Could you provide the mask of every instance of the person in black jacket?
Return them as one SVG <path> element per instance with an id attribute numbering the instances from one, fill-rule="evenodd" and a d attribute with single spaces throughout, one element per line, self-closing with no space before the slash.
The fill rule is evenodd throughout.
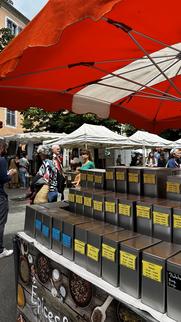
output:
<path id="1" fill-rule="evenodd" d="M 16 169 L 12 169 L 8 171 L 7 162 L 4 156 L 5 156 L 7 149 L 5 142 L 2 140 L 0 140 L 0 258 L 11 255 L 13 252 L 13 250 L 8 250 L 4 248 L 3 241 L 4 231 L 5 225 L 7 221 L 8 211 L 8 197 L 4 189 L 4 184 L 10 181 L 12 176 L 16 173 Z"/>

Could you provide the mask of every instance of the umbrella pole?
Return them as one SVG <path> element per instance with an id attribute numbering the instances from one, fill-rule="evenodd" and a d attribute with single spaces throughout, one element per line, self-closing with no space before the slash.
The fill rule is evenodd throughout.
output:
<path id="1" fill-rule="evenodd" d="M 88 147 L 87 143 L 85 143 L 85 144 L 85 148 L 87 151 Z"/>

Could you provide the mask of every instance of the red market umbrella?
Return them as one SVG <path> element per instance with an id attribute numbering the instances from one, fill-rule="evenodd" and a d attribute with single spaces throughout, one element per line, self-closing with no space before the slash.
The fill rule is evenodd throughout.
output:
<path id="1" fill-rule="evenodd" d="M 181 26 L 180 13 L 181 5 L 180 0 L 171 1 L 167 0 L 88 0 L 50 0 L 47 4 L 22 32 L 0 55 L 0 106 L 7 106 L 12 109 L 23 110 L 31 106 L 41 107 L 48 111 L 57 111 L 61 109 L 67 109 L 77 113 L 94 113 L 103 118 L 112 117 L 123 123 L 131 123 L 137 127 L 156 132 L 169 128 L 180 128 L 181 116 L 181 53 L 180 32 Z"/>

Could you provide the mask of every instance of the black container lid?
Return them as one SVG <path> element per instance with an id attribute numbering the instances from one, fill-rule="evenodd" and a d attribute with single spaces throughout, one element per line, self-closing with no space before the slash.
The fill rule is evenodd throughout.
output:
<path id="1" fill-rule="evenodd" d="M 165 208 L 170 208 L 181 207 L 181 203 L 180 201 L 168 200 L 164 199 L 160 199 L 160 201 L 158 198 L 158 200 L 154 202 L 154 206 L 157 206 Z"/>
<path id="2" fill-rule="evenodd" d="M 181 175 L 173 175 L 171 176 L 167 176 L 167 181 L 171 182 L 180 183 L 181 183 Z"/>
<path id="3" fill-rule="evenodd" d="M 161 174 L 167 175 L 167 173 L 169 174 L 171 173 L 171 169 L 169 168 L 160 167 L 156 167 L 150 168 L 152 167 L 146 167 L 145 169 L 144 167 L 144 172 L 150 172 L 155 173 L 153 172 L 158 172 L 158 174 L 163 173 Z"/>
<path id="4" fill-rule="evenodd" d="M 179 252 L 179 253 L 171 257 L 166 261 L 169 263 L 174 264 L 180 266 L 181 266 L 181 252 Z"/>
<path id="5" fill-rule="evenodd" d="M 143 254 L 152 255 L 150 256 L 156 257 L 162 259 L 166 259 L 170 257 L 176 253 L 180 251 L 181 251 L 181 245 L 171 243 L 167 242 L 162 242 L 158 244 L 150 247 L 143 251 Z"/>
<path id="6" fill-rule="evenodd" d="M 131 248 L 138 250 L 142 250 L 149 247 L 154 244 L 161 242 L 161 240 L 147 236 L 141 235 L 143 236 L 138 236 L 137 238 L 131 239 L 123 242 L 122 245 L 128 246 L 131 250 Z"/>
<path id="7" fill-rule="evenodd" d="M 78 229 L 80 230 L 84 230 L 88 231 L 96 229 L 94 228 L 105 227 L 107 224 L 108 226 L 108 223 L 100 221 L 93 219 L 91 219 L 90 222 L 83 223 L 77 226 Z"/>
<path id="8" fill-rule="evenodd" d="M 120 230 L 122 231 L 118 231 L 113 233 L 109 233 L 105 235 L 104 234 L 104 238 L 106 238 L 106 240 L 114 241 L 116 242 L 120 242 L 127 239 L 132 238 L 134 238 L 139 236 L 141 235 L 137 233 L 129 230 Z"/>
<path id="9" fill-rule="evenodd" d="M 86 217 L 82 216 L 79 216 L 75 215 L 77 216 L 72 215 L 72 216 L 65 217 L 63 218 L 63 222 L 73 224 L 77 224 L 89 222 L 91 221 L 91 218 Z"/>
<path id="10" fill-rule="evenodd" d="M 123 228 L 116 226 L 108 224 L 106 224 L 101 227 L 97 227 L 97 226 L 93 229 L 90 227 L 89 231 L 93 232 L 95 234 L 102 236 L 106 234 L 113 233 L 111 232 L 116 232 L 122 230 L 123 230 Z"/>

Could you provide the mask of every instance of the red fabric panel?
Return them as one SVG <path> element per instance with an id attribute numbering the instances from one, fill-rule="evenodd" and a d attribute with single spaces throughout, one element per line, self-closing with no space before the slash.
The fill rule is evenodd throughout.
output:
<path id="1" fill-rule="evenodd" d="M 65 108 L 71 109 L 72 103 L 72 95 L 85 86 L 85 84 L 99 79 L 107 74 L 128 64 L 133 60 L 144 56 L 143 52 L 136 46 L 127 33 L 99 19 L 103 15 L 121 22 L 136 30 L 166 43 L 165 46 L 132 33 L 146 50 L 151 53 L 170 45 L 180 42 L 180 31 L 181 27 L 180 18 L 180 0 L 175 0 L 174 4 L 167 0 L 152 0 L 148 1 L 142 0 L 74 0 L 70 1 L 64 0 L 49 0 L 47 5 L 12 43 L 0 54 L 0 75 L 5 77 L 0 80 L 0 106 L 6 106 L 20 110 L 32 106 L 42 107 L 48 110 L 56 111 Z M 132 99 L 124 100 L 120 106 L 112 104 L 110 117 L 115 118 L 122 122 L 131 123 L 138 127 L 158 131 L 168 127 L 180 127 L 181 117 L 181 102 L 165 102 L 160 105 L 159 100 L 133 97 Z M 106 71 L 101 71 L 91 67 L 78 65 L 69 69 L 68 65 L 83 62 L 104 62 L 95 66 Z M 156 85 L 157 89 L 167 90 L 168 84 L 166 80 L 161 84 Z M 180 76 L 174 80 L 180 89 Z M 172 89 L 171 93 L 179 97 L 179 94 Z M 85 18 L 89 16 L 95 20 Z"/>

